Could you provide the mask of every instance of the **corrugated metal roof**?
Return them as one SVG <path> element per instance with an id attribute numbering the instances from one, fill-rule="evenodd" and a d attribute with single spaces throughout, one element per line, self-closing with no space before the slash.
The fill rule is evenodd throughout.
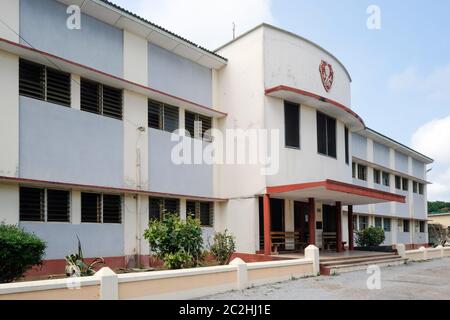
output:
<path id="1" fill-rule="evenodd" d="M 100 1 L 121 11 L 126 14 L 133 16 L 133 17 L 138 19 L 145 23 L 157 28 L 183 41 L 204 51 L 209 54 L 216 56 L 218 58 L 228 61 L 226 58 L 221 56 L 216 53 L 201 46 L 187 39 L 168 30 L 142 17 L 108 0 L 100 0 Z"/>

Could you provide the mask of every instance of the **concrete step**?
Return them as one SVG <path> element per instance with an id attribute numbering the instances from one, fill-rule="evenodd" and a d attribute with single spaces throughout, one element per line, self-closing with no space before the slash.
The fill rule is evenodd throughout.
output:
<path id="1" fill-rule="evenodd" d="M 385 260 L 396 259 L 400 257 L 401 256 L 395 255 L 389 255 L 387 256 L 379 256 L 363 257 L 359 257 L 349 258 L 345 259 L 345 258 L 337 260 L 330 261 L 326 260 L 327 261 L 321 261 L 320 264 L 321 266 L 340 265 L 351 264 L 367 262 L 374 261 Z"/>
<path id="2" fill-rule="evenodd" d="M 320 260 L 321 263 L 345 260 L 359 259 L 382 258 L 387 257 L 398 256 L 397 253 L 393 252 L 391 253 L 378 253 L 366 254 L 347 256 L 326 257 L 321 257 Z"/>
<path id="3" fill-rule="evenodd" d="M 370 261 L 362 262 L 351 264 L 334 265 L 326 266 L 321 267 L 321 275 L 333 275 L 342 273 L 358 271 L 362 270 L 366 270 L 368 266 L 375 265 L 381 268 L 384 267 L 402 265 L 406 263 L 408 259 L 403 258 L 399 257 L 394 259 L 385 259 Z"/>

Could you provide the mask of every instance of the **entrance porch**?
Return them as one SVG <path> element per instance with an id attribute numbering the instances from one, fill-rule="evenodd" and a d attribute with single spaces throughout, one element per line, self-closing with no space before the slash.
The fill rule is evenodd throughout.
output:
<path id="1" fill-rule="evenodd" d="M 324 251 L 334 250 L 339 253 L 343 252 L 346 244 L 351 252 L 354 248 L 353 206 L 379 203 L 391 201 L 405 203 L 405 197 L 395 194 L 345 183 L 330 180 L 326 181 L 293 185 L 273 187 L 268 187 L 266 193 L 260 201 L 260 227 L 261 245 L 266 256 L 281 252 L 301 252 L 309 245 L 316 245 Z M 348 243 L 343 243 L 343 222 L 342 215 L 344 206 L 347 207 Z"/>

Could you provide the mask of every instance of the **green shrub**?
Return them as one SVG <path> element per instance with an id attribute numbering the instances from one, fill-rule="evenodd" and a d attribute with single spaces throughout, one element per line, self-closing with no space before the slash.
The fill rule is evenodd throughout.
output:
<path id="1" fill-rule="evenodd" d="M 155 220 L 150 222 L 147 230 L 145 230 L 144 237 L 149 242 L 151 249 L 156 255 L 160 259 L 164 262 L 165 267 L 172 269 L 176 269 L 187 268 L 193 266 L 197 266 L 202 256 L 203 242 L 201 225 L 199 220 L 188 217 L 186 221 L 180 219 L 179 215 L 166 213 L 162 221 Z"/>
<path id="2" fill-rule="evenodd" d="M 359 247 L 373 247 L 380 246 L 385 240 L 385 233 L 383 229 L 381 228 L 370 227 L 366 229 L 361 231 L 358 231 L 356 235 L 356 242 Z"/>
<path id="3" fill-rule="evenodd" d="M 0 224 L 0 283 L 7 283 L 12 282 L 22 277 L 24 273 L 34 265 L 41 265 L 44 257 L 46 247 L 46 243 L 33 234 L 24 231 L 16 226 Z"/>
<path id="4" fill-rule="evenodd" d="M 235 251 L 236 244 L 235 243 L 235 238 L 231 235 L 229 235 L 226 229 L 224 233 L 219 233 L 215 234 L 211 248 L 211 252 L 219 263 L 219 264 L 224 265 L 228 264 L 232 255 Z"/>

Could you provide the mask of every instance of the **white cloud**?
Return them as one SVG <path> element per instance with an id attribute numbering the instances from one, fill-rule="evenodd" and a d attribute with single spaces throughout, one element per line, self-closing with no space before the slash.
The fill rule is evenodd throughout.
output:
<path id="1" fill-rule="evenodd" d="M 407 68 L 403 71 L 390 77 L 388 81 L 388 86 L 391 90 L 399 92 L 412 92 L 427 96 L 428 99 L 436 101 L 446 100 L 446 101 L 450 100 L 450 64 L 444 66 L 438 67 L 428 74 L 424 75 L 421 75 L 416 67 L 412 66 Z"/>
<path id="2" fill-rule="evenodd" d="M 274 19 L 271 10 L 272 0 L 168 0 L 140 0 L 128 1 L 123 0 L 115 2 L 121 5 L 134 9 L 136 13 L 165 28 L 210 49 L 214 49 L 227 42 L 232 39 L 232 25 L 234 21 L 236 25 L 236 34 L 238 35 L 263 22 L 274 23 Z"/>
<path id="3" fill-rule="evenodd" d="M 435 162 L 429 177 L 433 184 L 429 186 L 429 200 L 443 200 L 450 201 L 450 116 L 445 118 L 431 121 L 418 129 L 414 134 L 412 138 L 412 144 L 413 148 L 433 158 Z"/>

